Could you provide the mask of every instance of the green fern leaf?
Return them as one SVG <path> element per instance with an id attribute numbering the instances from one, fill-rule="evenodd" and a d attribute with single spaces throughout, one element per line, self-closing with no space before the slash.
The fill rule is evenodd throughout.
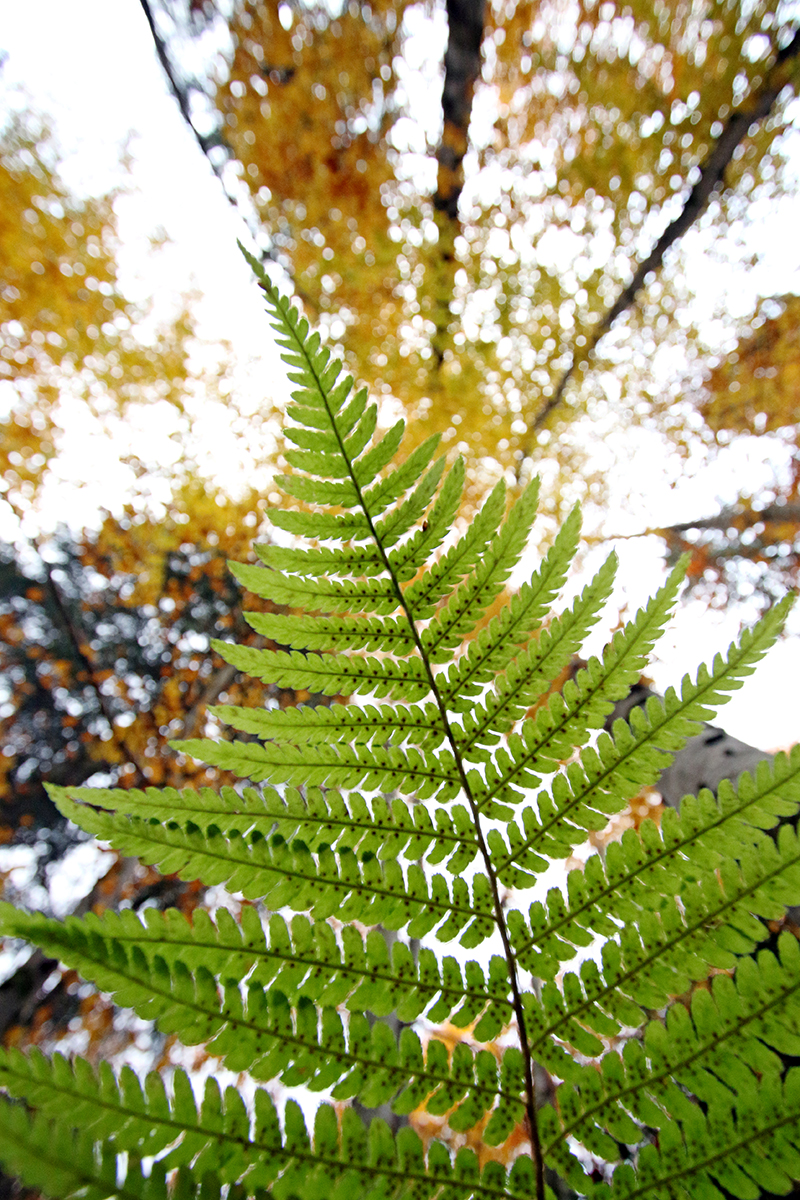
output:
<path id="1" fill-rule="evenodd" d="M 335 644 L 338 651 L 353 650 L 386 651 L 398 657 L 416 654 L 416 643 L 405 617 L 391 618 L 297 617 L 271 613 L 247 613 L 246 620 L 258 633 L 278 643 L 308 650 L 325 650 Z"/>
<path id="2" fill-rule="evenodd" d="M 403 422 L 381 432 L 376 408 L 257 267 L 294 389 L 287 411 L 286 492 L 301 503 L 270 513 L 271 522 L 307 544 L 259 547 L 260 564 L 233 567 L 240 585 L 291 612 L 248 615 L 265 648 L 213 643 L 226 662 L 274 686 L 365 701 L 255 710 L 221 703 L 211 712 L 242 735 L 235 741 L 188 740 L 174 747 L 258 785 L 212 790 L 51 788 L 61 813 L 125 853 L 210 886 L 221 883 L 247 900 L 239 914 L 119 913 L 62 922 L 0 906 L 0 933 L 33 941 L 167 1033 L 209 1048 L 230 1070 L 337 1100 L 317 1106 L 313 1131 L 291 1099 L 280 1115 L 266 1089 L 255 1088 L 253 1106 L 210 1082 L 199 1106 L 180 1070 L 172 1087 L 76 1061 L 0 1052 L 0 1086 L 39 1114 L 4 1101 L 10 1135 L 0 1126 L 0 1157 L 34 1186 L 66 1197 L 166 1199 L 167 1171 L 174 1200 L 238 1200 L 267 1194 L 277 1200 L 393 1200 L 546 1199 L 544 1164 L 584 1196 L 755 1195 L 760 1184 L 783 1194 L 800 1175 L 799 1086 L 786 1055 L 800 1055 L 800 950 L 786 933 L 774 953 L 757 949 L 800 892 L 800 750 L 666 812 L 659 827 L 647 820 L 546 892 L 539 891 L 543 875 L 657 776 L 684 742 L 751 670 L 780 630 L 788 601 L 708 669 L 604 731 L 609 712 L 638 679 L 676 599 L 680 568 L 644 610 L 577 672 L 568 668 L 611 592 L 613 557 L 560 616 L 549 613 L 577 547 L 579 516 L 573 511 L 539 568 L 484 629 L 477 628 L 524 554 L 536 507 L 535 484 L 506 513 L 505 487 L 499 483 L 465 529 L 454 531 L 466 474 L 461 459 L 447 473 L 434 436 L 402 458 Z M 380 1120 L 365 1130 L 349 1100 L 444 1118 L 450 1133 L 520 1146 L 510 1171 L 403 1128 L 395 1138 Z M 417 940 L 431 936 L 501 953 L 459 960 Z M 141 1157 L 157 1162 L 150 1180 L 135 1165 Z"/>
<path id="3" fill-rule="evenodd" d="M 218 793 L 208 788 L 199 791 L 167 789 L 52 789 L 53 798 L 59 805 L 78 800 L 118 813 L 235 838 L 245 834 L 288 841 L 297 835 L 308 849 L 315 852 L 324 847 L 357 852 L 360 860 L 369 854 L 385 860 L 401 855 L 412 862 L 424 856 L 431 865 L 447 860 L 447 869 L 455 875 L 471 862 L 477 852 L 477 839 L 464 806 L 431 810 L 417 803 L 410 808 L 397 796 L 390 803 L 380 796 L 368 801 L 357 792 L 345 799 L 337 790 L 308 787 L 301 792 L 290 787 L 281 790 L 244 788 L 241 792 L 225 786 Z"/>
<path id="4" fill-rule="evenodd" d="M 438 495 L 428 512 L 422 528 L 418 529 L 405 543 L 392 549 L 388 556 L 389 569 L 399 582 L 404 583 L 413 578 L 449 533 L 456 515 L 464 487 L 465 471 L 463 459 L 458 458 L 446 476 Z M 411 608 L 410 588 L 405 597 L 406 602 Z"/>
<path id="5" fill-rule="evenodd" d="M 461 1102 L 480 1117 L 498 1101 L 520 1119 L 523 1113 L 519 1098 L 524 1086 L 516 1054 L 514 1070 L 503 1071 L 504 1087 L 486 1070 L 487 1060 L 482 1058 L 478 1070 L 474 1053 L 462 1044 L 451 1061 L 446 1043 L 433 1038 L 424 1047 L 412 1029 L 403 1030 L 399 1043 L 388 1025 L 352 1013 L 346 1028 L 335 1008 L 320 1008 L 302 994 L 295 1005 L 275 987 L 267 993 L 251 980 L 244 1002 L 238 988 L 222 979 L 219 996 L 216 984 L 204 965 L 190 973 L 179 958 L 170 968 L 160 956 L 147 959 L 119 943 L 84 936 L 84 928 L 76 923 L 66 927 L 34 918 L 37 938 L 92 981 L 144 1016 L 155 1020 L 165 1033 L 178 1033 L 186 1044 L 203 1041 L 232 1071 L 240 1070 L 245 1062 L 256 1079 L 280 1078 L 288 1087 L 302 1084 L 313 1092 L 333 1088 L 334 1099 L 357 1098 L 371 1108 L 396 1098 L 396 1111 L 407 1112 L 424 1104 L 433 1114 L 446 1112 Z M 0 1058 L 0 1082 L 8 1086 L 9 1075 Z M 149 1154 L 164 1148 L 157 1141 L 146 1150 Z M 142 1137 L 141 1124 L 132 1129 L 128 1130 Z M 24 916 L 17 926 L 25 928 Z"/>
<path id="6" fill-rule="evenodd" d="M 557 1094 L 558 1125 L 550 1115 L 550 1141 L 543 1147 L 547 1155 L 572 1136 L 594 1152 L 612 1161 L 619 1157 L 619 1141 L 638 1142 L 644 1125 L 659 1128 L 668 1122 L 670 1114 L 691 1111 L 687 1091 L 709 1106 L 717 1104 L 761 1077 L 781 1075 L 782 1061 L 776 1052 L 797 1054 L 800 1043 L 796 1031 L 800 997 L 800 956 L 795 939 L 785 932 L 779 941 L 780 959 L 768 951 L 741 961 L 735 976 L 715 975 L 711 988 L 694 991 L 690 1010 L 678 1003 L 668 1008 L 665 1021 L 651 1021 L 645 1028 L 644 1039 L 627 1042 L 622 1056 L 612 1053 L 604 1057 L 599 1069 L 593 1066 L 576 1068 L 570 1081 Z M 631 1116 L 639 1125 L 631 1129 Z"/>
<path id="7" fill-rule="evenodd" d="M 577 548 L 581 512 L 575 507 L 559 532 L 552 548 L 530 582 L 513 595 L 509 604 L 469 645 L 445 694 L 448 700 L 455 696 L 467 694 L 472 685 L 492 682 L 499 672 L 504 671 L 550 611 L 553 600 L 564 583 Z"/>
<path id="8" fill-rule="evenodd" d="M 460 790 L 461 781 L 455 760 L 448 752 L 441 750 L 434 761 L 430 761 L 414 748 L 407 747 L 403 749 L 356 746 L 305 746 L 301 748 L 270 742 L 264 745 L 253 742 L 198 740 L 171 742 L 173 748 L 192 757 L 256 782 L 277 782 L 388 791 L 395 790 L 422 800 L 436 799 L 443 801 L 455 798 Z"/>
<path id="9" fill-rule="evenodd" d="M 774 643 L 785 621 L 789 606 L 784 602 L 776 606 L 756 629 L 746 633 L 738 646 L 731 646 L 727 660 L 716 655 L 712 674 L 702 666 L 695 683 L 687 676 L 683 681 L 680 698 L 669 688 L 663 703 L 652 697 L 645 712 L 636 708 L 631 715 L 631 727 L 619 721 L 614 728 L 614 740 L 602 735 L 597 747 L 583 752 L 580 764 L 570 764 L 565 774 L 557 776 L 549 792 L 538 794 L 539 813 L 527 813 L 524 847 L 536 854 L 563 856 L 583 840 L 586 829 L 603 828 L 609 814 L 620 811 L 631 794 L 634 779 L 642 787 L 653 783 L 671 758 L 671 752 L 680 747 L 710 713 L 710 706 L 724 701 L 727 692 L 736 689 Z M 546 717 L 533 720 L 527 739 L 524 731 L 519 741 L 510 743 L 510 752 L 518 751 L 503 780 L 489 782 L 483 803 L 499 794 L 506 800 L 508 793 L 499 789 L 507 787 L 518 770 L 530 771 L 538 759 L 547 736 L 537 727 L 548 724 L 553 715 L 550 709 Z M 608 705 L 597 707 L 595 721 L 602 719 Z M 574 691 L 580 695 L 586 684 L 579 680 Z M 604 694 L 596 687 L 590 694 L 595 698 Z M 544 770 L 555 765 L 544 759 Z M 561 718 L 563 725 L 569 720 L 565 713 Z M 589 664 L 590 675 L 596 665 Z"/>
<path id="10" fill-rule="evenodd" d="M 505 959 L 492 956 L 487 976 L 474 960 L 462 968 L 453 957 L 445 956 L 440 963 L 433 951 L 422 947 L 416 959 L 407 944 L 396 939 L 389 948 L 385 935 L 374 929 L 365 935 L 346 925 L 339 942 L 329 923 L 297 915 L 289 922 L 275 913 L 265 929 L 254 907 L 245 906 L 238 921 L 221 908 L 213 920 L 200 908 L 190 921 L 176 910 L 146 910 L 143 921 L 130 911 L 86 916 L 84 925 L 89 936 L 104 943 L 106 958 L 113 962 L 129 956 L 162 959 L 170 969 L 192 974 L 202 965 L 218 978 L 248 978 L 251 984 L 280 991 L 293 1005 L 303 996 L 329 1008 L 346 1003 L 351 1011 L 387 1016 L 393 1012 L 403 1021 L 411 1021 L 426 1011 L 430 1021 L 448 1021 L 461 1028 L 477 1023 L 476 1034 L 482 1041 L 494 1036 L 512 1019 Z M 31 936 L 31 925 L 15 925 L 12 917 L 0 907 L 0 920 L 9 933 L 23 929 Z"/>
<path id="11" fill-rule="evenodd" d="M 88 1196 L 95 1200 L 111 1195 L 132 1200 L 167 1200 L 165 1171 L 178 1165 L 181 1169 L 173 1194 L 182 1199 L 199 1193 L 206 1200 L 220 1195 L 222 1182 L 243 1183 L 245 1196 L 271 1185 L 273 1195 L 316 1196 L 322 1179 L 341 1188 L 343 1194 L 371 1194 L 380 1180 L 394 1192 L 410 1175 L 426 1172 L 421 1141 L 407 1129 L 396 1147 L 382 1122 L 373 1123 L 368 1151 L 364 1127 L 351 1111 L 346 1111 L 341 1128 L 331 1106 L 318 1109 L 312 1145 L 300 1109 L 290 1100 L 286 1106 L 283 1137 L 272 1098 L 262 1088 L 255 1092 L 255 1127 L 250 1137 L 251 1120 L 236 1090 L 228 1087 L 223 1095 L 214 1080 L 208 1079 L 202 1103 L 198 1110 L 186 1074 L 175 1073 L 172 1099 L 152 1075 L 145 1095 L 131 1071 L 118 1083 L 108 1070 L 97 1080 L 86 1062 L 74 1069 L 57 1057 L 51 1070 L 41 1055 L 28 1061 L 18 1052 L 0 1066 L 4 1082 L 25 1098 L 34 1100 L 61 1120 L 31 1119 L 24 1110 L 0 1100 L 4 1113 L 0 1144 L 26 1182 L 55 1197 Z M 474 1158 L 462 1155 L 457 1174 L 463 1185 L 458 1196 L 495 1198 L 524 1196 L 525 1172 L 479 1172 Z M 178 1142 L 145 1179 L 137 1166 L 131 1166 L 118 1184 L 118 1150 L 137 1147 L 142 1138 L 147 1146 Z M 120 1140 L 100 1158 L 91 1139 L 113 1115 Z M 86 1124 L 91 1132 L 71 1135 L 60 1128 L 65 1116 L 69 1125 Z M 222 1163 L 222 1169 L 210 1175 L 205 1168 L 207 1162 Z M 454 1171 L 448 1160 L 443 1183 Z M 304 1169 L 297 1171 L 298 1153 Z"/>
<path id="12" fill-rule="evenodd" d="M 485 611 L 502 589 L 511 571 L 518 561 L 525 547 L 535 515 L 538 501 L 538 480 L 526 490 L 512 509 L 498 534 L 488 546 L 472 576 L 458 587 L 442 611 L 437 614 L 422 633 L 422 644 L 430 662 L 446 661 L 452 657 L 451 652 L 476 625 Z"/>
<path id="13" fill-rule="evenodd" d="M 340 514 L 322 513 L 281 509 L 275 509 L 268 512 L 268 518 L 275 527 L 299 536 L 313 537 L 323 540 L 331 540 L 344 539 L 356 542 L 363 542 L 373 539 L 373 531 L 366 516 L 359 512 Z"/>
<path id="14" fill-rule="evenodd" d="M 434 929 L 442 942 L 457 937 L 467 949 L 479 944 L 494 932 L 496 918 L 486 876 L 475 875 L 471 887 L 459 876 L 450 885 L 442 875 L 428 876 L 413 863 L 405 873 L 395 860 L 366 856 L 362 862 L 347 848 L 336 854 L 326 847 L 315 857 L 301 841 L 266 840 L 260 835 L 226 838 L 212 830 L 202 835 L 193 823 L 161 825 L 134 817 L 117 816 L 73 803 L 66 791 L 53 794 L 62 812 L 100 839 L 159 867 L 163 874 L 177 873 L 210 886 L 224 883 L 231 891 L 240 891 L 249 899 L 262 899 L 272 910 L 291 905 L 296 911 L 308 911 L 319 920 L 335 914 L 343 920 L 358 920 L 392 929 L 407 928 L 410 937 L 420 937 Z"/>
<path id="15" fill-rule="evenodd" d="M 278 571 L 285 571 L 300 575 L 323 577 L 330 575 L 370 576 L 383 573 L 385 569 L 383 560 L 375 547 L 339 547 L 328 549 L 305 549 L 279 546 L 271 544 L 261 544 L 254 547 L 264 565 Z"/>
<path id="16" fill-rule="evenodd" d="M 65 1127 L 62 1121 L 52 1121 L 40 1114 L 31 1114 L 24 1108 L 0 1096 L 0 1155 L 8 1170 L 20 1177 L 27 1186 L 55 1200 L 103 1200 L 112 1195 L 124 1200 L 168 1200 L 168 1191 L 163 1169 L 157 1165 L 148 1177 L 144 1176 L 138 1163 L 134 1161 L 121 1173 L 117 1152 L 112 1142 L 97 1146 L 87 1134 Z M 184 1185 L 182 1192 L 187 1198 L 198 1194 L 200 1188 Z M 210 1200 L 214 1190 L 208 1193 Z"/>
<path id="17" fill-rule="evenodd" d="M 422 474 L 429 465 L 440 442 L 440 435 L 432 435 L 411 453 L 405 461 L 388 473 L 383 479 L 378 481 L 363 496 L 365 510 L 372 519 L 381 515 L 407 491 L 416 484 Z M 444 466 L 444 459 L 426 477 L 431 481 L 438 478 Z"/>
<path id="18" fill-rule="evenodd" d="M 209 710 L 220 720 L 232 727 L 265 739 L 273 738 L 298 745 L 318 742 L 345 741 L 349 744 L 370 743 L 376 740 L 385 743 L 404 741 L 431 749 L 440 746 L 447 734 L 438 709 L 433 704 L 381 707 L 332 704 L 310 707 L 255 709 L 241 706 L 219 705 Z M 364 649 L 379 649 L 377 645 L 367 644 Z"/>
<path id="19" fill-rule="evenodd" d="M 405 593 L 405 603 L 416 619 L 421 620 L 433 615 L 437 603 L 451 591 L 458 582 L 472 570 L 500 526 L 505 505 L 505 487 L 502 482 L 497 484 L 466 532 L 457 543 L 448 550 L 439 561 L 432 564 L 420 580 L 414 581 Z"/>
<path id="20" fill-rule="evenodd" d="M 323 655 L 263 650 L 212 640 L 213 647 L 227 662 L 254 677 L 263 679 L 284 688 L 307 689 L 313 692 L 330 695 L 342 693 L 359 694 L 373 694 L 380 698 L 388 696 L 403 698 L 412 702 L 423 698 L 430 690 L 422 659 L 410 658 L 398 663 L 391 660 L 361 657 L 348 658 L 343 655 Z"/>
<path id="21" fill-rule="evenodd" d="M 391 579 L 374 578 L 367 582 L 363 580 L 355 581 L 328 580 L 323 583 L 311 581 L 307 576 L 292 576 L 279 571 L 243 564 L 230 564 L 232 572 L 239 582 L 252 593 L 277 604 L 336 613 L 349 613 L 360 609 L 382 615 L 390 614 L 399 607 L 399 602 Z"/>

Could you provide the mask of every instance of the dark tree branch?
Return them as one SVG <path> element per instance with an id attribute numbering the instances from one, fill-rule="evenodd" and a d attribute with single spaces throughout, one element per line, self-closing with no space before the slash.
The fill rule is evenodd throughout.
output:
<path id="1" fill-rule="evenodd" d="M 95 694 L 101 712 L 107 724 L 113 740 L 135 768 L 139 785 L 146 787 L 148 782 L 146 771 L 116 725 L 113 714 L 95 672 L 94 664 L 84 648 L 85 644 L 74 622 L 54 577 L 51 567 L 42 554 L 37 543 L 31 538 L 32 544 L 36 550 L 45 572 L 46 586 L 54 608 L 73 649 L 74 654 Z"/>
<path id="2" fill-rule="evenodd" d="M 433 198 L 434 208 L 455 221 L 458 216 L 458 202 L 464 184 L 463 162 L 468 146 L 468 132 L 473 103 L 475 85 L 481 74 L 481 46 L 484 32 L 485 0 L 447 0 L 448 40 L 444 60 L 445 74 L 442 98 L 443 120 L 442 138 L 436 155 L 439 166 L 436 193 Z"/>
<path id="3" fill-rule="evenodd" d="M 762 523 L 779 522 L 796 522 L 800 525 L 800 502 L 781 504 L 771 504 L 761 509 L 747 509 L 739 507 L 723 509 L 718 515 L 680 523 L 648 531 L 657 534 L 679 534 L 697 530 L 718 530 L 723 532 L 732 527 L 743 530 Z"/>
<path id="4" fill-rule="evenodd" d="M 792 82 L 786 65 L 800 54 L 800 28 L 788 43 L 779 51 L 761 86 L 743 106 L 731 113 L 719 137 L 701 166 L 699 178 L 686 199 L 682 211 L 666 228 L 646 259 L 638 267 L 631 281 L 604 315 L 581 352 L 574 351 L 569 365 L 560 378 L 553 395 L 538 412 L 529 428 L 529 437 L 539 431 L 562 401 L 568 386 L 579 367 L 591 357 L 600 341 L 620 316 L 630 308 L 650 273 L 660 270 L 667 252 L 697 220 L 704 211 L 713 195 L 724 184 L 724 174 L 737 148 L 747 135 L 751 127 L 769 116 L 780 94 Z M 523 460 L 530 455 L 530 442 L 523 450 Z"/>
<path id="5" fill-rule="evenodd" d="M 430 287 L 434 300 L 432 316 L 435 329 L 431 342 L 436 367 L 441 367 L 447 349 L 451 348 L 452 303 L 457 265 L 454 243 L 461 229 L 458 214 L 458 205 L 464 182 L 463 160 L 469 145 L 469 130 L 475 86 L 482 69 L 481 50 L 484 28 L 485 0 L 447 0 L 448 40 L 444 60 L 445 74 L 442 97 L 443 125 L 441 140 L 436 155 L 438 166 L 436 190 L 432 199 L 439 236 Z"/>
<path id="6" fill-rule="evenodd" d="M 238 669 L 230 664 L 226 664 L 211 675 L 206 686 L 201 694 L 188 711 L 183 722 L 183 737 L 187 739 L 195 736 L 201 715 L 206 708 L 217 700 L 220 694 L 230 687 L 238 673 Z"/>
<path id="7" fill-rule="evenodd" d="M 188 85 L 180 80 L 171 60 L 164 40 L 158 30 L 149 0 L 139 0 L 148 25 L 158 59 L 178 108 L 198 146 L 206 158 L 223 191 L 228 202 L 243 218 L 256 245 L 260 245 L 264 235 L 254 213 L 245 213 L 242 208 L 241 198 L 232 191 L 225 178 L 225 165 L 235 157 L 220 128 L 210 135 L 202 135 L 195 126 L 191 112 L 191 94 L 193 90 L 205 94 L 199 84 Z M 211 152 L 215 149 L 223 150 L 224 156 L 215 157 Z"/>
<path id="8" fill-rule="evenodd" d="M 774 503 L 759 509 L 750 509 L 738 505 L 724 508 L 718 514 L 666 526 L 650 527 L 631 534 L 611 534 L 601 540 L 632 540 L 639 537 L 656 536 L 667 538 L 671 535 L 679 535 L 695 531 L 716 531 L 725 532 L 732 528 L 742 531 L 763 524 L 791 522 L 800 526 L 800 502 L 790 502 L 785 504 Z"/>
<path id="9" fill-rule="evenodd" d="M 183 117 L 198 145 L 210 162 L 212 168 L 225 189 L 227 197 L 232 204 L 236 206 L 237 200 L 228 192 L 222 176 L 222 166 L 210 160 L 210 151 L 216 146 L 224 148 L 227 157 L 231 157 L 231 151 L 218 132 L 210 136 L 201 135 L 193 123 L 191 112 L 190 88 L 180 81 L 170 59 L 164 40 L 158 31 L 149 0 L 139 0 L 147 22 L 158 58 L 172 93 Z"/>

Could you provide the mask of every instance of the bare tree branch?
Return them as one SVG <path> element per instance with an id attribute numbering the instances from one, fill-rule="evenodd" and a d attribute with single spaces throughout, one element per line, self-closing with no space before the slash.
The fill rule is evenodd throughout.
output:
<path id="1" fill-rule="evenodd" d="M 800 502 L 791 502 L 783 504 L 774 503 L 759 509 L 746 508 L 740 505 L 723 508 L 718 514 L 666 526 L 650 527 L 631 534 L 612 534 L 602 537 L 602 541 L 621 540 L 631 540 L 641 537 L 678 535 L 694 531 L 713 530 L 724 532 L 732 528 L 743 531 L 761 524 L 792 522 L 800 525 Z"/>
<path id="2" fill-rule="evenodd" d="M 718 515 L 680 523 L 649 531 L 660 534 L 678 534 L 698 530 L 719 530 L 723 532 L 732 527 L 742 530 L 764 523 L 777 522 L 800 522 L 800 501 L 781 505 L 776 503 L 768 505 L 761 509 L 748 509 L 739 506 L 723 509 Z"/>
<path id="3" fill-rule="evenodd" d="M 213 147 L 220 146 L 226 151 L 226 157 L 231 157 L 231 151 L 218 131 L 210 136 L 203 136 L 195 127 L 191 113 L 191 88 L 179 80 L 168 53 L 165 42 L 158 31 L 149 0 L 139 0 L 147 22 L 158 58 L 176 102 L 185 121 L 203 153 L 208 158 Z M 225 188 L 221 165 L 215 163 L 210 159 L 212 168 Z M 237 200 L 225 190 L 231 203 L 235 205 Z"/>
<path id="4" fill-rule="evenodd" d="M 713 195 L 724 182 L 724 174 L 737 148 L 747 135 L 751 127 L 769 116 L 780 94 L 791 82 L 788 64 L 800 54 L 800 28 L 788 43 L 778 52 L 761 85 L 743 106 L 731 113 L 719 137 L 700 168 L 700 175 L 685 202 L 682 211 L 666 228 L 646 259 L 639 266 L 630 282 L 603 316 L 584 348 L 574 351 L 569 365 L 560 378 L 553 394 L 538 412 L 528 430 L 529 438 L 543 427 L 555 409 L 561 404 L 568 386 L 579 367 L 591 357 L 598 344 L 620 315 L 630 308 L 649 274 L 660 269 L 666 253 L 700 217 Z M 523 449 L 523 460 L 529 456 L 531 447 L 529 442 Z"/>
<path id="5" fill-rule="evenodd" d="M 220 128 L 207 136 L 199 132 L 194 123 L 191 110 L 191 91 L 205 94 L 199 84 L 188 84 L 180 79 L 169 55 L 165 41 L 159 32 L 149 0 L 139 0 L 148 25 L 156 53 L 172 94 L 191 133 L 219 182 L 229 204 L 240 214 L 256 244 L 261 245 L 264 236 L 255 212 L 245 212 L 242 205 L 242 197 L 231 190 L 225 177 L 225 165 L 235 157 Z M 222 150 L 223 154 L 216 156 L 212 153 L 216 149 Z"/>

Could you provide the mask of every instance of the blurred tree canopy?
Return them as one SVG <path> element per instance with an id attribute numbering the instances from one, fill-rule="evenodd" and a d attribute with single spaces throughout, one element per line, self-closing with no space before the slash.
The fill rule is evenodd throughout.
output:
<path id="1" fill-rule="evenodd" d="M 163 65 L 198 138 L 232 193 L 246 199 L 261 253 L 280 264 L 310 312 L 373 388 L 395 398 L 414 419 L 415 438 L 438 428 L 450 444 L 464 443 L 483 464 L 476 490 L 502 471 L 514 479 L 543 468 L 554 514 L 576 497 L 604 502 L 604 474 L 592 451 L 612 431 L 643 424 L 682 452 L 721 445 L 719 394 L 727 395 L 726 437 L 769 436 L 782 466 L 797 446 L 798 394 L 790 379 L 798 348 L 789 331 L 792 297 L 782 327 L 769 326 L 782 384 L 733 394 L 725 383 L 725 352 L 737 336 L 743 344 L 764 318 L 764 296 L 748 323 L 719 307 L 726 336 L 713 343 L 691 315 L 692 254 L 726 258 L 747 272 L 746 242 L 749 218 L 792 189 L 800 58 L 800 34 L 791 4 L 773 3 L 583 0 L 568 7 L 550 0 L 448 0 L 447 4 L 237 0 L 230 4 L 143 0 Z M 775 502 L 792 506 L 796 484 L 777 470 Z M 685 248 L 681 240 L 693 228 L 703 235 Z"/>
<path id="2" fill-rule="evenodd" d="M 120 290 L 116 257 L 114 195 L 84 198 L 72 194 L 58 175 L 58 152 L 41 118 L 32 112 L 13 111 L 0 131 L 0 253 L 3 268 L 0 292 L 0 424 L 0 485 L 5 501 L 27 509 L 34 501 L 48 463 L 54 457 L 70 399 L 79 401 L 87 413 L 102 421 L 115 414 L 122 415 L 133 405 L 164 401 L 180 411 L 191 388 L 189 350 L 194 328 L 188 309 L 177 313 L 168 326 L 143 328 L 147 315 Z"/>

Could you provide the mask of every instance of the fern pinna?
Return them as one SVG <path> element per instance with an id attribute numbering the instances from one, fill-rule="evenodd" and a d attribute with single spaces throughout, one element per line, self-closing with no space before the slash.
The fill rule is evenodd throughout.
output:
<path id="1" fill-rule="evenodd" d="M 257 710 L 221 705 L 215 715 L 244 735 L 239 741 L 184 741 L 176 749 L 238 775 L 250 785 L 213 791 L 51 789 L 63 813 L 104 841 L 163 870 L 243 894 L 241 914 L 122 913 L 60 921 L 2 906 L 0 931 L 32 942 L 185 1044 L 205 1043 L 226 1069 L 250 1073 L 249 1098 L 210 1079 L 200 1102 L 182 1070 L 168 1079 L 11 1049 L 0 1058 L 0 1156 L 7 1169 L 52 1197 L 273 1196 L 277 1200 L 410 1198 L 452 1200 L 545 1197 L 552 1184 L 592 1197 L 737 1196 L 787 1192 L 800 1176 L 800 1077 L 786 1059 L 799 1053 L 800 952 L 789 931 L 759 949 L 773 920 L 800 894 L 800 842 L 791 820 L 800 799 L 800 752 L 770 765 L 627 832 L 548 892 L 536 887 L 544 871 L 606 825 L 746 676 L 780 631 L 785 602 L 709 669 L 604 732 L 607 715 L 639 677 L 676 597 L 681 572 L 559 691 L 552 686 L 581 646 L 613 586 L 613 556 L 567 609 L 551 615 L 579 539 L 573 512 L 533 576 L 487 624 L 482 621 L 524 552 L 537 506 L 534 484 L 509 509 L 500 484 L 460 537 L 453 533 L 466 473 L 459 459 L 447 471 L 432 438 L 402 458 L 402 422 L 378 436 L 376 410 L 254 262 L 296 390 L 288 411 L 285 491 L 302 505 L 271 512 L 271 521 L 297 544 L 260 546 L 261 565 L 232 567 L 242 584 L 292 613 L 250 615 L 252 627 L 281 650 L 217 645 L 229 664 L 280 686 L 364 701 Z M 423 1141 L 409 1121 L 394 1132 L 379 1118 L 366 1125 L 350 1102 L 447 1116 L 442 1138 Z M 493 1156 L 462 1145 L 499 1145 L 516 1129 L 515 1151 Z M 303 1091 L 277 1106 L 272 1081 Z"/>

